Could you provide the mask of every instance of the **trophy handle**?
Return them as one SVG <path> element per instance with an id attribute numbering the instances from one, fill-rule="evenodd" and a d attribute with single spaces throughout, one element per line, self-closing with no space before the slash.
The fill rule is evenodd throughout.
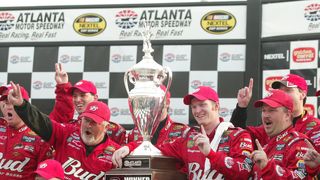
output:
<path id="1" fill-rule="evenodd" d="M 165 95 L 164 97 L 166 97 L 167 93 L 171 86 L 172 78 L 172 72 L 170 68 L 168 67 L 164 67 L 165 72 L 168 73 L 168 80 L 166 88 Z"/>
<path id="2" fill-rule="evenodd" d="M 125 88 L 127 92 L 128 95 L 129 93 L 128 80 L 128 76 L 129 70 L 125 72 L 124 79 Z M 131 83 L 131 80 L 130 81 Z"/>

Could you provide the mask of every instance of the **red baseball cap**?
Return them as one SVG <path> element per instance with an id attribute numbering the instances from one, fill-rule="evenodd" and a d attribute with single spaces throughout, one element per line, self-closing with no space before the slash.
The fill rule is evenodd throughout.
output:
<path id="1" fill-rule="evenodd" d="M 81 80 L 78 82 L 72 87 L 68 90 L 68 93 L 72 94 L 75 89 L 77 89 L 81 91 L 81 92 L 88 93 L 97 94 L 97 90 L 95 85 L 90 81 L 85 80 Z"/>
<path id="2" fill-rule="evenodd" d="M 80 118 L 82 117 L 86 117 L 91 119 L 98 123 L 100 123 L 104 121 L 109 121 L 110 119 L 110 110 L 108 106 L 103 102 L 99 101 L 94 101 L 90 103 L 89 103 L 86 108 L 84 112 L 82 114 L 81 112 Z"/>
<path id="3" fill-rule="evenodd" d="M 62 180 L 64 179 L 64 172 L 61 163 L 55 160 L 51 159 L 48 159 L 40 163 L 39 164 L 35 172 L 37 174 L 47 179 L 56 178 L 58 178 Z"/>
<path id="4" fill-rule="evenodd" d="M 293 101 L 291 96 L 284 92 L 285 91 L 274 89 L 276 90 L 273 90 L 269 91 L 268 95 L 264 98 L 255 102 L 254 105 L 257 109 L 257 107 L 261 107 L 264 104 L 266 104 L 274 108 L 281 107 L 281 106 L 285 107 L 290 110 L 292 111 L 293 109 Z"/>
<path id="5" fill-rule="evenodd" d="M 167 91 L 166 99 L 166 103 L 169 104 L 170 103 L 170 99 L 171 95 L 169 91 Z M 165 92 L 166 91 L 166 87 L 164 85 L 160 85 L 160 88 Z"/>
<path id="6" fill-rule="evenodd" d="M 191 100 L 194 98 L 198 98 L 197 99 L 202 101 L 205 100 L 211 100 L 217 102 L 219 102 L 219 98 L 218 95 L 215 90 L 210 87 L 206 86 L 200 86 L 192 93 L 185 96 L 183 100 L 184 104 L 189 105 L 191 104 Z"/>
<path id="7" fill-rule="evenodd" d="M 9 84 L 7 85 L 1 86 L 0 89 L 0 101 L 6 100 L 9 92 L 12 88 L 13 89 L 11 85 Z M 23 98 L 24 99 L 28 101 L 29 101 L 29 95 L 27 91 L 26 91 L 24 87 L 20 86 L 21 94 Z"/>
<path id="8" fill-rule="evenodd" d="M 279 89 L 281 84 L 287 87 L 298 87 L 299 89 L 307 91 L 308 90 L 308 86 L 305 79 L 303 77 L 293 74 L 289 74 L 284 76 L 283 76 L 281 80 L 280 81 L 276 81 L 272 83 L 272 88 L 275 89 Z"/>

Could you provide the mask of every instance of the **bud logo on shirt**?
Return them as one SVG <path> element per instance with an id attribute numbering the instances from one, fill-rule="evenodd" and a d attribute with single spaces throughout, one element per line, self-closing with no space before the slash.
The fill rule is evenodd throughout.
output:
<path id="1" fill-rule="evenodd" d="M 192 179 L 219 179 L 223 180 L 224 179 L 223 174 L 218 173 L 217 170 L 213 169 L 208 170 L 207 172 L 203 173 L 204 170 L 200 167 L 199 163 L 189 163 L 188 165 L 189 171 L 188 169 L 189 175 L 189 177 L 192 177 Z"/>
<path id="2" fill-rule="evenodd" d="M 1 159 L 0 169 L 3 169 L 13 171 L 22 172 L 23 170 L 23 169 L 30 160 L 31 159 L 27 157 L 26 156 L 24 161 L 14 161 L 10 159 L 6 160 L 7 159 L 3 159 L 3 153 L 0 153 L 0 161 Z"/>
<path id="3" fill-rule="evenodd" d="M 94 174 L 84 170 L 82 167 L 82 166 L 81 162 L 77 160 L 72 158 L 73 157 L 68 157 L 68 159 L 62 166 L 64 170 L 65 175 L 72 175 L 77 178 L 82 179 L 88 179 L 92 178 L 97 179 L 102 179 L 106 173 L 102 171 L 101 170 L 99 174 Z"/>

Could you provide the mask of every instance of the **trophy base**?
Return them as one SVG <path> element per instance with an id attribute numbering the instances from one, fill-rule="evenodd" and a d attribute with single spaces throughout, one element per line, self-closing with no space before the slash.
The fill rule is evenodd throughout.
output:
<path id="1" fill-rule="evenodd" d="M 131 155 L 123 159 L 123 167 L 119 169 L 113 169 L 107 173 L 106 178 L 108 180 L 133 180 L 137 179 L 150 180 L 160 180 L 164 179 L 169 180 L 183 180 L 187 179 L 187 175 L 177 170 L 176 167 L 177 160 L 173 158 L 168 157 L 164 156 L 133 156 Z"/>
<path id="2" fill-rule="evenodd" d="M 158 149 L 149 141 L 143 141 L 134 151 L 130 153 L 130 155 L 135 156 L 162 156 L 162 152 Z"/>

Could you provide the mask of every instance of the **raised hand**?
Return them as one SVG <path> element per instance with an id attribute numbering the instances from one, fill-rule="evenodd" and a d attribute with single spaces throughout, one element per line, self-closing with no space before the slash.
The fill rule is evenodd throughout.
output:
<path id="1" fill-rule="evenodd" d="M 268 161 L 268 160 L 267 156 L 258 140 L 256 138 L 255 142 L 257 146 L 258 150 L 253 151 L 251 154 L 251 159 L 257 164 L 260 169 L 262 169 L 267 165 Z"/>
<path id="2" fill-rule="evenodd" d="M 55 80 L 57 84 L 61 84 L 68 83 L 69 79 L 68 81 L 68 74 L 63 70 L 62 65 L 61 63 L 56 63 L 55 66 Z"/>
<path id="3" fill-rule="evenodd" d="M 311 143 L 307 140 L 305 140 L 306 144 L 307 142 L 308 148 L 306 148 L 307 152 L 304 154 L 303 158 L 305 162 L 305 164 L 311 168 L 313 168 L 313 169 L 319 166 L 320 164 L 320 154 L 316 151 Z"/>
<path id="4" fill-rule="evenodd" d="M 8 102 L 16 106 L 21 106 L 23 103 L 23 98 L 21 92 L 21 90 L 19 84 L 16 84 L 11 81 L 10 82 L 10 83 L 12 87 L 13 88 L 9 91 L 7 99 L 8 99 Z"/>
<path id="5" fill-rule="evenodd" d="M 121 168 L 122 166 L 122 159 L 128 155 L 129 153 L 129 148 L 126 146 L 124 146 L 116 150 L 113 154 L 112 159 L 113 165 L 117 168 Z"/>
<path id="6" fill-rule="evenodd" d="M 245 87 L 238 90 L 237 98 L 238 102 L 238 106 L 242 108 L 246 108 L 248 105 L 252 97 L 253 82 L 253 78 L 250 78 L 249 84 L 248 87 L 246 85 Z"/>
<path id="7" fill-rule="evenodd" d="M 201 133 L 200 133 L 193 137 L 194 142 L 195 140 L 195 145 L 197 145 L 200 151 L 206 156 L 210 153 L 211 148 L 210 147 L 210 142 L 208 137 L 207 136 L 204 128 L 202 124 L 201 126 Z"/>

